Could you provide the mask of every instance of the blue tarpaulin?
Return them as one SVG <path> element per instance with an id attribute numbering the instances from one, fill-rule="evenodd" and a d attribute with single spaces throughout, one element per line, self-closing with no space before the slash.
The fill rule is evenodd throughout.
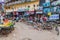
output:
<path id="1" fill-rule="evenodd" d="M 50 2 L 46 2 L 48 3 L 43 3 L 43 7 L 47 7 L 50 6 Z"/>
<path id="2" fill-rule="evenodd" d="M 24 16 L 29 16 L 29 14 L 27 13 L 25 13 Z"/>
<path id="3" fill-rule="evenodd" d="M 51 12 L 50 9 L 51 8 L 44 8 L 43 12 L 46 13 Z"/>

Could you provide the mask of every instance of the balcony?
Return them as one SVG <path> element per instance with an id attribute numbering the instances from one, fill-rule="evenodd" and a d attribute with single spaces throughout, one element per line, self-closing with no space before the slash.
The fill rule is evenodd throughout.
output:
<path id="1" fill-rule="evenodd" d="M 11 5 L 18 4 L 28 2 L 37 1 L 35 0 L 20 0 L 22 1 L 18 0 L 20 1 L 10 2 L 5 5 L 9 6 Z"/>

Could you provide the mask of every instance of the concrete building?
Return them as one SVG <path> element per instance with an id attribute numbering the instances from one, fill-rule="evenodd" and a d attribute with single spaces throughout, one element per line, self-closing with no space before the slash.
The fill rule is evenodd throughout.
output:
<path id="1" fill-rule="evenodd" d="M 29 7 L 30 9 L 28 10 L 34 10 L 34 6 L 36 9 L 39 5 L 39 0 L 7 0 L 9 1 L 6 0 L 5 3 L 6 4 L 5 7 L 6 12 L 17 11 L 18 9 L 25 8 Z"/>

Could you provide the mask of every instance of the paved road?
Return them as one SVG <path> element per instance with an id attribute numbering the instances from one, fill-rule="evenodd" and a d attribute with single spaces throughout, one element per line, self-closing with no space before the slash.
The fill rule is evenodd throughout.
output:
<path id="1" fill-rule="evenodd" d="M 60 35 L 58 36 L 57 36 L 55 31 L 49 31 L 43 30 L 45 31 L 41 30 L 39 31 L 32 28 L 32 26 L 27 25 L 24 23 L 20 23 L 22 22 L 18 23 L 20 22 L 16 23 L 15 27 L 16 27 L 14 31 L 10 34 L 9 33 L 8 37 L 2 37 L 4 36 L 0 37 L 0 40 L 22 40 L 26 39 L 35 40 L 60 40 Z"/>

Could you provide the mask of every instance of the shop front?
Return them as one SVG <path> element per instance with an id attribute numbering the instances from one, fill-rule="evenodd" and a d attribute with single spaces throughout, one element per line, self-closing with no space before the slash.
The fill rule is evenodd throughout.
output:
<path id="1" fill-rule="evenodd" d="M 19 8 L 18 11 L 18 15 L 19 13 L 20 17 L 24 17 L 25 12 L 26 14 L 26 9 L 24 8 Z"/>
<path id="2" fill-rule="evenodd" d="M 35 17 L 34 11 L 30 11 L 28 12 L 29 14 L 29 18 L 27 18 L 31 21 L 34 21 L 34 17 Z"/>

